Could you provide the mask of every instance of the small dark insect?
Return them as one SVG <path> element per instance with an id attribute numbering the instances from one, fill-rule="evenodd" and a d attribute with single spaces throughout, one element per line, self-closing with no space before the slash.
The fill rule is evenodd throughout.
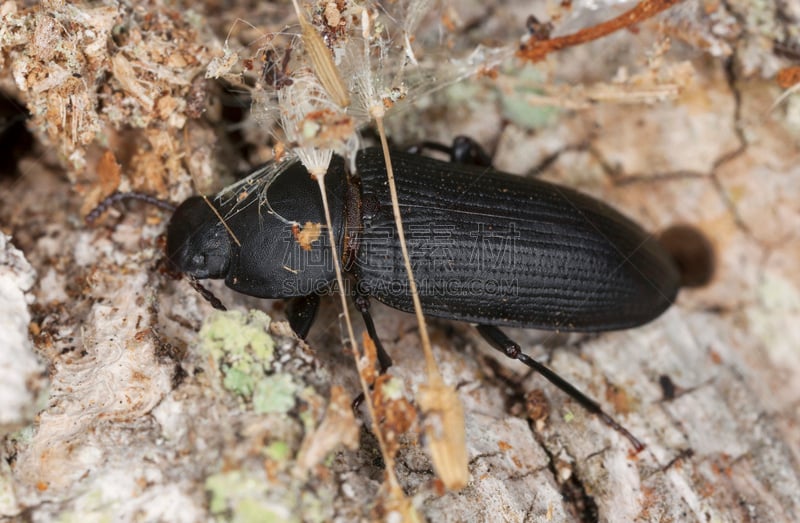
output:
<path id="1" fill-rule="evenodd" d="M 293 84 L 288 67 L 291 57 L 291 46 L 285 50 L 284 56 L 279 64 L 278 59 L 277 51 L 271 49 L 267 49 L 264 54 L 264 65 L 262 71 L 262 78 L 267 84 L 278 90 Z"/>
<path id="2" fill-rule="evenodd" d="M 538 40 L 545 40 L 549 39 L 553 28 L 552 22 L 541 22 L 533 15 L 529 15 L 526 21 L 526 27 L 530 36 Z"/>
<path id="3" fill-rule="evenodd" d="M 676 396 L 677 388 L 675 384 L 672 380 L 668 375 L 659 375 L 659 384 L 662 389 L 663 400 L 668 401 L 674 399 Z"/>
<path id="4" fill-rule="evenodd" d="M 670 254 L 645 230 L 604 203 L 565 187 L 501 172 L 486 166 L 489 158 L 471 140 L 460 138 L 450 150 L 452 163 L 395 151 L 392 157 L 411 259 L 425 315 L 472 323 L 493 348 L 531 367 L 630 440 L 638 452 L 644 445 L 574 386 L 529 356 L 500 330 L 502 326 L 590 332 L 631 328 L 653 320 L 672 304 L 680 286 L 680 274 Z M 280 174 L 265 191 L 268 207 L 260 206 L 257 192 L 231 198 L 209 200 L 192 196 L 176 209 L 167 228 L 167 258 L 175 269 L 197 279 L 223 279 L 231 289 L 254 297 L 290 299 L 286 312 L 293 330 L 303 339 L 309 332 L 322 295 L 330 291 L 335 280 L 327 234 L 302 235 L 302 230 L 317 231 L 325 221 L 317 185 L 299 163 Z M 357 176 L 349 181 L 343 159 L 334 158 L 325 177 L 334 233 L 344 269 L 351 276 L 356 304 L 377 347 L 382 373 L 392 362 L 380 344 L 369 310 L 369 297 L 406 312 L 413 310 L 393 217 L 382 151 L 374 147 L 360 152 L 356 158 Z"/>

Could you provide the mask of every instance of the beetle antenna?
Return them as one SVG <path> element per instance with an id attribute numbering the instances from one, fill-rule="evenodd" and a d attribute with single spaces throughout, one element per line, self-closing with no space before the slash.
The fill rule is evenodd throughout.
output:
<path id="1" fill-rule="evenodd" d="M 239 248 L 241 244 L 237 237 L 232 230 L 228 225 L 225 220 L 213 204 L 211 203 L 206 195 L 203 195 L 202 197 L 204 201 L 214 213 L 220 221 L 232 238 Z"/>
<path id="2" fill-rule="evenodd" d="M 169 201 L 163 200 L 147 194 L 138 192 L 114 192 L 103 200 L 91 211 L 85 216 L 84 220 L 87 225 L 93 225 L 100 216 L 111 207 L 119 202 L 129 200 L 138 200 L 155 206 L 161 209 L 173 212 L 176 210 L 176 206 Z"/>

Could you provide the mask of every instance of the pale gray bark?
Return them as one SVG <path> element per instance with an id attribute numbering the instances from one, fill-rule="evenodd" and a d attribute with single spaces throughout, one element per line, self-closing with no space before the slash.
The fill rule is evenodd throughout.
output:
<path id="1" fill-rule="evenodd" d="M 430 99 L 437 110 L 428 114 L 406 111 L 390 122 L 398 141 L 415 136 L 448 141 L 455 133 L 471 134 L 494 149 L 497 167 L 524 174 L 556 154 L 542 176 L 599 196 L 655 232 L 675 223 L 693 224 L 712 241 L 718 264 L 713 282 L 704 289 L 682 291 L 677 304 L 659 319 L 640 329 L 590 336 L 508 330 L 513 339 L 594 398 L 648 446 L 635 456 L 628 442 L 539 377 L 494 352 L 466 326 L 434 321 L 430 328 L 446 381 L 457 386 L 465 408 L 471 482 L 461 493 L 439 491 L 423 444 L 408 434 L 398 456 L 400 482 L 421 513 L 431 521 L 797 521 L 800 517 L 800 430 L 798 422 L 800 355 L 800 188 L 797 95 L 771 109 L 781 92 L 770 79 L 783 63 L 772 55 L 765 27 L 751 27 L 737 1 L 718 7 L 717 22 L 744 30 L 717 35 L 689 1 L 669 20 L 706 39 L 708 55 L 678 42 L 655 70 L 681 86 L 680 97 L 638 105 L 607 101 L 556 114 L 522 114 L 520 107 L 532 107 L 526 76 L 508 70 L 493 82 L 471 81 Z M 79 223 L 79 200 L 66 180 L 30 157 L 21 164 L 22 177 L 1 182 L 0 222 L 38 274 L 33 312 L 35 353 L 49 369 L 50 393 L 32 425 L 4 436 L 0 464 L 0 516 L 46 521 L 56 517 L 197 521 L 214 516 L 347 521 L 379 515 L 382 465 L 373 435 L 362 428 L 359 450 L 342 449 L 301 477 L 293 461 L 302 442 L 323 418 L 332 385 L 342 385 L 351 396 L 358 394 L 352 358 L 343 353 L 336 302 L 328 300 L 307 345 L 293 339 L 285 323 L 271 324 L 276 351 L 269 375 L 292 376 L 293 393 L 290 413 L 260 413 L 224 389 L 198 333 L 213 311 L 185 282 L 174 282 L 154 270 L 164 223 L 147 223 L 139 208 L 107 226 L 89 229 Z M 625 33 L 551 58 L 555 76 L 584 86 L 610 85 L 613 77 L 642 73 L 645 50 L 654 49 L 650 25 L 643 34 Z M 412 316 L 374 304 L 378 329 L 396 364 L 390 371 L 413 393 L 425 375 Z M 528 5 L 499 6 L 480 31 L 496 37 L 527 15 Z M 282 314 L 267 302 L 245 298 L 212 283 L 222 301 L 235 310 L 264 309 L 278 321 Z M 526 417 L 525 395 L 541 389 L 546 417 Z M 665 375 L 676 386 L 674 398 L 666 398 L 659 381 Z M 469 21 L 483 13 L 471 3 L 461 14 Z M 524 128 L 533 118 L 550 122 L 533 133 Z M 38 378 L 29 382 L 32 393 L 42 385 Z"/>

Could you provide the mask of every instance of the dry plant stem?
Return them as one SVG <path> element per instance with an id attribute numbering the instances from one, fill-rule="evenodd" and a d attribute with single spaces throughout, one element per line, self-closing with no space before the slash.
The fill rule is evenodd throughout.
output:
<path id="1" fill-rule="evenodd" d="M 372 115 L 375 119 L 381 141 L 386 166 L 394 217 L 408 279 L 427 367 L 427 382 L 419 387 L 418 402 L 422 410 L 438 423 L 438 427 L 430 427 L 425 431 L 429 438 L 428 446 L 436 473 L 448 489 L 458 490 L 466 486 L 469 479 L 468 459 L 464 421 L 463 408 L 455 390 L 445 384 L 433 355 L 423 312 L 407 249 L 396 189 L 392 165 L 380 107 L 376 107 Z"/>
<path id="2" fill-rule="evenodd" d="M 305 46 L 317 77 L 324 88 L 335 103 L 344 108 L 350 105 L 350 100 L 348 92 L 334 62 L 330 51 L 317 31 L 306 19 L 298 4 L 297 0 L 292 0 L 300 24 Z"/>
<path id="3" fill-rule="evenodd" d="M 322 199 L 329 238 L 342 308 L 348 335 L 354 358 L 359 379 L 372 425 L 373 432 L 378 442 L 381 453 L 384 459 L 387 482 L 392 496 L 398 500 L 406 499 L 395 474 L 395 467 L 394 456 L 388 450 L 382 433 L 378 424 L 370 388 L 360 370 L 359 361 L 360 356 L 350 316 L 344 289 L 343 277 L 334 235 L 331 225 L 332 221 L 330 214 L 324 180 L 325 173 L 311 173 L 317 179 Z"/>
<path id="4" fill-rule="evenodd" d="M 211 203 L 206 195 L 203 195 L 202 197 L 204 201 L 214 213 L 234 241 L 238 247 L 241 247 L 241 243 L 232 230 L 228 225 L 222 216 L 216 208 Z"/>
<path id="5" fill-rule="evenodd" d="M 408 253 L 400 211 L 388 144 L 385 133 L 382 117 L 375 116 L 386 165 L 388 182 L 392 203 L 392 207 L 402 254 L 409 282 L 409 287 L 419 328 L 420 338 L 425 357 L 429 380 L 434 384 L 440 384 L 442 379 L 432 352 L 425 319 L 422 310 L 421 304 Z"/>
<path id="6" fill-rule="evenodd" d="M 633 8 L 612 19 L 569 35 L 541 40 L 531 36 L 518 52 L 519 57 L 536 62 L 543 59 L 550 52 L 585 43 L 608 35 L 620 29 L 636 24 L 665 10 L 682 1 L 683 0 L 642 0 Z"/>

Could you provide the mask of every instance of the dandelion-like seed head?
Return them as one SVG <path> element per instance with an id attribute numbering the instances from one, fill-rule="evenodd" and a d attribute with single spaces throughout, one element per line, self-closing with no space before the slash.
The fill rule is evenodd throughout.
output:
<path id="1" fill-rule="evenodd" d="M 319 176 L 324 175 L 334 152 L 343 152 L 355 131 L 355 122 L 332 100 L 310 69 L 301 69 L 294 72 L 291 84 L 277 91 L 281 125 L 291 148 L 310 173 Z"/>

